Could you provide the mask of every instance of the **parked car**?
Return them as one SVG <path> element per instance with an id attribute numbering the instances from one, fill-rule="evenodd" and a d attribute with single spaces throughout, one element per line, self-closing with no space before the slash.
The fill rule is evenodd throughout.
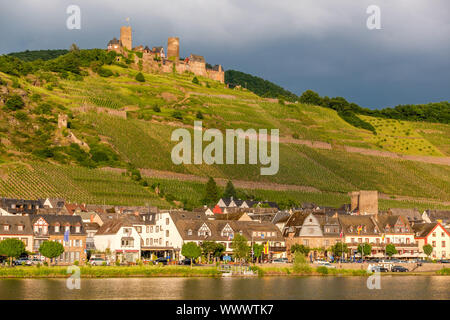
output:
<path id="1" fill-rule="evenodd" d="M 186 258 L 184 259 L 180 261 L 179 260 L 179 265 L 191 265 L 191 260 L 192 259 Z M 193 262 L 192 262 L 193 265 L 195 263 Z"/>
<path id="2" fill-rule="evenodd" d="M 23 265 L 30 266 L 32 265 L 32 261 L 27 257 L 22 257 L 20 258 L 19 258 L 15 260 L 14 260 L 13 264 L 17 266 Z"/>
<path id="3" fill-rule="evenodd" d="M 43 262 L 44 261 L 40 258 L 38 257 L 34 257 L 30 259 L 32 265 L 42 264 Z"/>
<path id="4" fill-rule="evenodd" d="M 387 268 L 380 266 L 373 266 L 372 268 L 372 272 L 388 272 L 389 270 Z"/>
<path id="5" fill-rule="evenodd" d="M 154 259 L 154 264 L 156 265 L 160 263 L 164 264 L 162 265 L 167 265 L 168 263 L 168 259 L 164 257 L 161 257 L 157 258 L 155 261 Z"/>
<path id="6" fill-rule="evenodd" d="M 328 262 L 323 262 L 319 263 L 319 266 L 323 266 L 327 268 L 336 268 L 335 266 Z"/>
<path id="7" fill-rule="evenodd" d="M 286 258 L 276 258 L 278 259 L 274 259 L 273 258 L 272 263 L 289 263 L 288 259 Z"/>
<path id="8" fill-rule="evenodd" d="M 96 257 L 94 257 L 89 260 L 89 264 L 90 264 L 94 266 L 100 266 L 105 264 L 106 262 L 106 265 L 109 265 L 109 261 L 106 260 L 102 258 Z"/>
<path id="9" fill-rule="evenodd" d="M 450 260 L 448 259 L 443 259 L 438 262 L 442 263 L 450 263 Z"/>
<path id="10" fill-rule="evenodd" d="M 406 268 L 402 266 L 394 266 L 391 268 L 391 272 L 407 272 L 410 271 Z"/>

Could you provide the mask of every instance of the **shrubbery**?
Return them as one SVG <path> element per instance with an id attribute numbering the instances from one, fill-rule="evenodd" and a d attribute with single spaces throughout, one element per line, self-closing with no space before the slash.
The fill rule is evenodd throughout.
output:
<path id="1" fill-rule="evenodd" d="M 145 82 L 145 80 L 144 76 L 140 71 L 135 77 L 136 80 L 140 82 Z"/>

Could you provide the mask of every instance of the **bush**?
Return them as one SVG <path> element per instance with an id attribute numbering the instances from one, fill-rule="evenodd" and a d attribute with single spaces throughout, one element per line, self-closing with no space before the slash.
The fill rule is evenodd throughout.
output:
<path id="1" fill-rule="evenodd" d="M 196 115 L 196 118 L 199 119 L 204 119 L 204 117 L 201 111 L 198 111 Z"/>
<path id="2" fill-rule="evenodd" d="M 107 266 L 107 265 L 106 261 L 103 261 L 102 264 L 102 266 Z M 119 264 L 120 266 L 120 263 Z"/>
<path id="3" fill-rule="evenodd" d="M 98 74 L 102 77 L 109 77 L 113 75 L 113 72 L 110 70 L 103 67 L 100 67 L 98 70 Z"/>
<path id="4" fill-rule="evenodd" d="M 158 112 L 161 112 L 161 110 L 159 106 L 155 105 L 154 107 L 153 105 L 153 109 L 152 107 L 153 111 L 160 113 Z"/>
<path id="5" fill-rule="evenodd" d="M 321 267 L 317 267 L 316 270 L 319 273 L 324 275 L 328 274 L 328 268 L 324 266 L 319 266 Z"/>
<path id="6" fill-rule="evenodd" d="M 179 111 L 175 111 L 172 113 L 172 117 L 176 119 L 181 120 L 183 119 L 182 113 Z"/>
<path id="7" fill-rule="evenodd" d="M 115 265 L 118 266 L 120 266 L 120 260 L 119 259 L 115 261 Z"/>
<path id="8" fill-rule="evenodd" d="M 140 71 L 135 77 L 136 80 L 140 82 L 145 82 L 145 79 L 142 73 Z"/>
<path id="9" fill-rule="evenodd" d="M 28 114 L 23 111 L 17 111 L 15 115 L 15 118 L 20 121 L 24 121 L 28 120 Z"/>
<path id="10" fill-rule="evenodd" d="M 306 258 L 304 254 L 298 251 L 297 250 L 294 254 L 294 258 L 293 271 L 296 273 L 310 273 L 312 270 L 308 263 Z"/>
<path id="11" fill-rule="evenodd" d="M 75 266 L 78 266 L 79 265 L 79 261 L 77 260 L 75 260 L 74 263 Z"/>
<path id="12" fill-rule="evenodd" d="M 194 77 L 192 81 L 192 83 L 197 84 L 198 86 L 199 82 L 199 81 L 197 77 Z"/>
<path id="13" fill-rule="evenodd" d="M 9 97 L 6 103 L 6 107 L 10 110 L 14 111 L 23 108 L 25 104 L 23 100 L 19 95 L 16 94 Z"/>

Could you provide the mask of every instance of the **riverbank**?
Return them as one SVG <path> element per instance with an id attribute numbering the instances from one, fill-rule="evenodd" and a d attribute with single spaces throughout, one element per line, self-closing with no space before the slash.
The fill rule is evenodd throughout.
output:
<path id="1" fill-rule="evenodd" d="M 145 265 L 141 266 L 80 266 L 80 278 L 114 278 L 137 277 L 221 277 L 222 274 L 217 267 L 199 266 L 189 267 L 191 266 L 152 266 Z M 308 266 L 301 269 L 297 269 L 289 266 L 253 266 L 251 268 L 255 275 L 261 276 L 316 276 L 320 275 L 325 276 L 366 276 L 371 275 L 366 270 L 348 269 L 338 269 L 322 267 L 315 268 Z M 68 272 L 67 266 L 43 266 L 39 267 L 31 266 L 20 266 L 16 267 L 4 267 L 0 268 L 0 278 L 65 278 L 73 274 Z M 390 273 L 382 273 L 382 275 L 450 275 L 450 268 L 444 268 L 440 270 L 425 272 Z M 233 276 L 239 276 L 239 274 L 233 274 Z"/>

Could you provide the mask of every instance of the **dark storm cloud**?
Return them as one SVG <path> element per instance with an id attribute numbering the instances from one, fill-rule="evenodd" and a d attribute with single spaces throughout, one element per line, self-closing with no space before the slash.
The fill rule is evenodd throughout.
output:
<path id="1" fill-rule="evenodd" d="M 254 74 L 275 82 L 299 94 L 306 89 L 312 89 L 329 96 L 342 96 L 363 106 L 374 107 L 391 106 L 402 103 L 422 103 L 449 99 L 450 43 L 450 26 L 447 14 L 450 8 L 448 0 L 425 1 L 419 0 L 385 0 L 381 1 L 353 0 L 288 0 L 274 1 L 252 0 L 141 0 L 116 1 L 112 0 L 35 1 L 16 0 L 0 3 L 0 54 L 15 51 L 55 48 L 67 48 L 74 42 L 83 48 L 105 47 L 108 40 L 119 35 L 119 29 L 128 16 L 133 29 L 133 44 L 166 45 L 167 36 L 179 36 L 181 40 L 181 56 L 192 53 L 203 54 L 210 63 L 221 63 L 227 69 L 235 69 Z M 80 5 L 82 18 L 81 30 L 67 30 L 66 25 L 66 7 L 71 4 Z M 381 30 L 367 30 L 366 25 L 367 16 L 366 8 L 373 3 L 381 8 Z"/>

